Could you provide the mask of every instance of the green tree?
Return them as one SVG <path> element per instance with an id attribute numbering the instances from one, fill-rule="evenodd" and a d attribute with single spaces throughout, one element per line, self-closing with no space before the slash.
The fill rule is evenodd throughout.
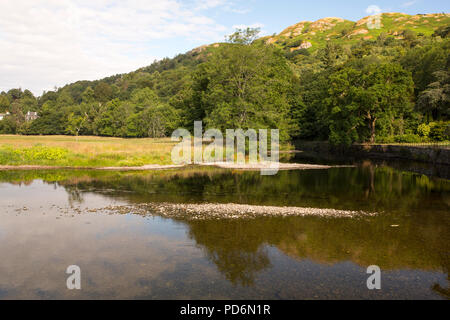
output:
<path id="1" fill-rule="evenodd" d="M 428 85 L 427 89 L 420 94 L 417 104 L 419 109 L 423 112 L 427 114 L 431 114 L 434 120 L 448 119 L 450 115 L 450 73 L 447 71 L 436 71 L 433 76 L 438 80 Z"/>
<path id="2" fill-rule="evenodd" d="M 107 83 L 102 81 L 96 85 L 94 89 L 94 93 L 96 100 L 101 102 L 103 103 L 108 101 L 112 98 L 113 90 L 111 86 Z"/>
<path id="3" fill-rule="evenodd" d="M 250 28 L 242 29 L 238 28 L 233 34 L 227 37 L 226 38 L 227 42 L 235 44 L 245 45 L 249 45 L 257 39 L 260 32 L 260 28 Z"/>
<path id="4" fill-rule="evenodd" d="M 190 114 L 199 118 L 189 120 L 205 120 L 207 126 L 224 130 L 231 128 L 239 128 L 246 129 L 250 128 L 259 129 L 265 128 L 280 129 L 280 138 L 284 141 L 288 140 L 292 126 L 289 114 L 290 109 L 289 98 L 293 74 L 282 52 L 271 47 L 260 44 L 250 45 L 251 39 L 246 38 L 248 34 L 252 35 L 254 33 L 247 31 L 231 37 L 235 43 L 220 46 L 209 59 L 208 61 L 198 67 L 193 78 L 193 93 L 191 109 L 195 110 Z"/>
<path id="5" fill-rule="evenodd" d="M 83 91 L 83 92 L 81 96 L 82 102 L 89 103 L 95 101 L 95 93 L 93 89 L 89 86 Z"/>
<path id="6" fill-rule="evenodd" d="M 6 95 L 0 95 L 0 113 L 5 113 L 3 112 L 9 111 L 10 104 L 9 100 Z"/>
<path id="7" fill-rule="evenodd" d="M 358 136 L 362 140 L 366 140 L 364 132 L 361 127 L 363 124 L 367 124 L 369 141 L 374 144 L 376 136 L 376 127 L 377 121 L 389 113 L 394 113 L 397 117 L 402 115 L 410 109 L 413 91 L 413 82 L 410 73 L 403 69 L 399 64 L 391 63 L 383 64 L 371 64 L 358 71 L 350 67 L 344 69 L 331 76 L 330 102 L 331 110 L 335 120 L 331 129 L 333 136 L 347 136 L 352 135 L 352 143 Z M 342 122 L 337 128 L 336 123 L 340 121 Z"/>

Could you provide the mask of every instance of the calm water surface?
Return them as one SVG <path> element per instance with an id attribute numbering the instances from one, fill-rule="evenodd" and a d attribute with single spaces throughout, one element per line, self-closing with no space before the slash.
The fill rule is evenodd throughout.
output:
<path id="1" fill-rule="evenodd" d="M 156 172 L 38 171 L 2 171 L 0 175 L 0 299 L 24 298 L 39 299 L 118 299 L 445 299 L 449 298 L 450 238 L 450 180 L 435 178 L 386 166 L 367 163 L 354 168 L 281 172 L 275 177 L 260 176 L 258 172 L 247 172 L 191 168 L 183 170 Z M 210 220 L 168 219 L 153 214 L 119 213 L 106 213 L 101 208 L 153 202 L 190 203 L 235 203 L 260 205 L 329 208 L 378 212 L 378 216 L 354 218 L 287 217 L 227 220 Z M 69 291 L 66 287 L 66 268 L 70 265 L 79 265 L 82 273 L 82 290 Z M 376 264 L 382 269 L 382 291 L 368 291 L 366 268 Z"/>

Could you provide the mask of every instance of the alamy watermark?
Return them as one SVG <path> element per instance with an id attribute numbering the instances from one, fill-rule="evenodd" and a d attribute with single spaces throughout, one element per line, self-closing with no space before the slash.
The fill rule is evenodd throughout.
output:
<path id="1" fill-rule="evenodd" d="M 367 288 L 370 290 L 381 290 L 381 270 L 379 266 L 374 265 L 367 267 L 367 274 L 371 274 L 367 280 Z"/>
<path id="2" fill-rule="evenodd" d="M 246 165 L 247 154 L 248 156 L 248 163 L 247 165 L 250 169 L 252 166 L 261 170 L 261 175 L 276 175 L 279 170 L 279 129 L 274 129 L 270 130 L 270 152 L 268 151 L 269 145 L 269 130 L 265 129 L 249 129 L 245 131 L 241 129 L 227 129 L 225 133 L 225 140 L 223 133 L 217 129 L 208 129 L 203 135 L 203 125 L 201 121 L 194 122 L 194 137 L 192 137 L 190 132 L 185 129 L 177 129 L 172 135 L 172 141 L 181 141 L 172 149 L 172 162 L 177 165 L 184 164 L 199 164 L 222 163 L 242 165 Z M 205 147 L 204 142 L 211 142 Z"/>
<path id="3" fill-rule="evenodd" d="M 81 270 L 79 266 L 75 265 L 72 265 L 67 268 L 66 273 L 71 275 L 67 278 L 66 283 L 66 285 L 69 290 L 81 290 Z"/>
<path id="4" fill-rule="evenodd" d="M 368 21 L 367 22 L 367 26 L 369 30 L 376 29 L 380 29 L 381 27 L 381 21 L 382 13 L 380 8 L 376 5 L 371 5 L 366 9 L 366 13 L 371 14 Z"/>

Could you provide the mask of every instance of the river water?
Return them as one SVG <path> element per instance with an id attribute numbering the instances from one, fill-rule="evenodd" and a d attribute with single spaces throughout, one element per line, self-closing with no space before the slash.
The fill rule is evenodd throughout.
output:
<path id="1" fill-rule="evenodd" d="M 355 167 L 323 170 L 284 171 L 275 176 L 263 176 L 255 172 L 190 167 L 186 169 L 151 172 L 117 172 L 68 170 L 40 171 L 0 171 L 0 299 L 301 299 L 449 299 L 450 237 L 450 180 L 404 171 L 399 166 L 379 165 L 366 162 Z M 376 215 L 354 217 L 279 216 L 201 219 L 190 219 L 189 214 L 170 218 L 152 211 L 133 210 L 133 206 L 149 203 L 206 204 L 245 204 L 262 206 L 322 208 L 371 212 Z M 68 290 L 66 268 L 75 264 L 81 268 L 81 290 Z M 381 290 L 368 290 L 367 285 L 367 266 L 378 265 L 381 270 Z M 125 205 L 127 210 L 115 210 Z"/>

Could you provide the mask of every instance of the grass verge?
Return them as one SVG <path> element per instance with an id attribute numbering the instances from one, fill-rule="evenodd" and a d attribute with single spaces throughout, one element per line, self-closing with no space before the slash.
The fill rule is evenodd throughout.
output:
<path id="1" fill-rule="evenodd" d="M 104 167 L 115 166 L 119 167 L 140 166 L 152 164 L 158 164 L 162 165 L 171 164 L 171 151 L 175 143 L 168 139 L 129 139 L 94 137 L 50 136 L 24 136 L 0 135 L 0 165 L 7 165 L 18 166 L 25 165 L 75 167 Z"/>

